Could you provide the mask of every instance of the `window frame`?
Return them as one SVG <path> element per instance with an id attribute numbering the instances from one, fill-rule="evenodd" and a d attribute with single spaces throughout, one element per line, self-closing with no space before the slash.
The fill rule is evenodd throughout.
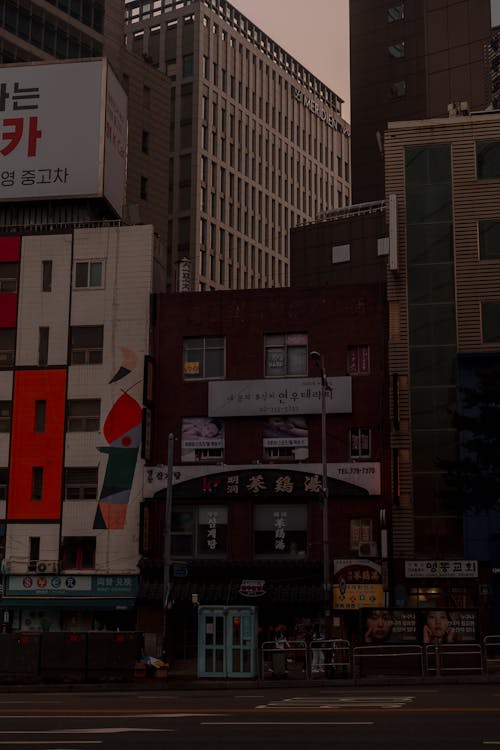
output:
<path id="1" fill-rule="evenodd" d="M 105 285 L 104 281 L 105 275 L 105 261 L 102 259 L 76 259 L 74 265 L 73 288 L 76 290 L 103 289 Z M 92 283 L 92 266 L 94 265 L 100 267 L 100 283 L 96 284 Z M 78 283 L 78 267 L 82 267 L 86 265 L 86 283 L 82 284 Z"/>
<path id="2" fill-rule="evenodd" d="M 98 484 L 99 474 L 98 467 L 65 467 L 64 478 L 64 500 L 69 502 L 82 501 L 92 501 L 97 499 L 98 495 Z M 85 477 L 84 472 L 87 472 L 90 478 L 90 472 L 92 472 L 92 479 Z M 73 493 L 67 492 L 72 489 L 78 491 Z M 74 494 L 78 496 L 68 496 Z M 76 476 L 80 473 L 81 477 Z"/>
<path id="3" fill-rule="evenodd" d="M 348 433 L 348 440 L 349 456 L 351 460 L 363 460 L 371 458 L 372 454 L 372 433 L 371 428 L 365 427 L 350 427 Z M 365 437 L 369 443 L 366 452 L 363 452 L 362 444 Z M 356 439 L 358 444 L 358 448 L 354 450 L 353 449 Z"/>
<path id="4" fill-rule="evenodd" d="M 228 506 L 221 504 L 215 505 L 191 505 L 187 506 L 179 505 L 175 505 L 172 509 L 172 513 L 171 536 L 172 542 L 171 557 L 177 559 L 225 559 L 228 557 L 229 537 L 229 526 L 228 521 L 229 517 Z M 222 527 L 222 550 L 206 551 L 200 550 L 201 538 L 201 530 L 205 525 L 200 524 L 200 513 L 221 512 L 225 517 L 219 525 Z M 188 530 L 176 530 L 176 515 L 191 514 L 192 524 L 191 532 Z M 175 548 L 175 540 L 183 537 L 191 537 L 191 554 L 188 553 L 184 550 L 178 554 Z"/>
<path id="5" fill-rule="evenodd" d="M 281 505 L 277 503 L 272 504 L 255 504 L 253 510 L 253 553 L 255 559 L 307 559 L 308 555 L 309 536 L 308 509 L 306 503 Z M 281 537 L 277 533 L 280 529 L 275 522 L 281 520 L 275 514 L 286 514 L 291 511 L 302 515 L 305 528 L 295 528 L 289 529 L 293 538 L 289 543 L 290 547 L 294 544 L 304 548 L 291 552 L 283 551 L 276 546 L 281 542 Z M 257 534 L 266 534 L 270 540 L 270 535 L 274 533 L 274 549 L 270 551 L 258 551 L 258 542 L 260 541 L 261 547 L 266 547 L 266 538 L 257 539 Z M 272 528 L 257 528 L 267 523 L 266 514 L 271 514 L 274 519 Z M 263 515 L 263 521 L 257 518 L 260 511 Z M 292 524 L 298 525 L 297 521 L 292 520 Z M 282 542 L 286 545 L 286 536 Z M 304 535 L 301 540 L 298 535 Z"/>
<path id="6" fill-rule="evenodd" d="M 358 550 L 360 543 L 367 543 L 375 541 L 373 537 L 373 519 L 365 517 L 361 517 L 359 518 L 351 518 L 349 521 L 349 548 L 351 551 Z M 363 534 L 363 528 L 367 528 L 369 531 L 369 539 L 362 538 Z M 359 533 L 355 534 L 356 528 Z M 357 541 L 355 541 L 356 535 L 357 537 Z"/>
<path id="7" fill-rule="evenodd" d="M 224 379 L 226 371 L 226 341 L 225 336 L 211 336 L 183 337 L 183 354 L 182 375 L 185 382 L 205 380 L 209 380 Z M 222 363 L 221 372 L 217 374 L 207 374 L 207 352 L 215 352 L 219 350 L 222 352 Z M 203 357 L 198 363 L 201 367 L 201 373 L 188 372 L 189 368 L 186 366 L 197 364 L 197 360 L 189 360 L 186 353 L 200 351 Z M 193 345 L 192 347 L 187 346 L 188 342 L 200 342 L 198 346 Z M 214 342 L 213 348 L 207 345 L 210 341 Z M 215 342 L 222 342 L 217 347 Z"/>
<path id="8" fill-rule="evenodd" d="M 352 345 L 347 347 L 347 374 L 351 376 L 366 376 L 371 374 L 371 356 L 370 345 L 358 344 L 360 345 Z M 366 368 L 361 364 L 366 356 L 368 364 Z"/>
<path id="9" fill-rule="evenodd" d="M 267 378 L 280 378 L 307 377 L 308 373 L 308 360 L 309 342 L 307 333 L 290 332 L 286 333 L 264 334 L 264 376 Z M 289 353 L 291 349 L 303 349 L 304 353 L 303 362 L 304 366 L 302 372 L 290 372 L 290 358 Z M 281 349 L 283 353 L 284 372 L 275 373 L 268 371 L 273 368 L 269 365 L 270 350 L 272 349 L 276 350 Z M 304 338 L 306 343 L 293 343 L 293 337 Z M 283 338 L 282 344 L 276 339 Z"/>
<path id="10" fill-rule="evenodd" d="M 70 327 L 70 365 L 100 365 L 103 361 L 104 333 L 104 325 L 76 325 Z M 79 333 L 83 335 L 84 331 L 89 331 L 94 329 L 96 333 L 101 333 L 97 337 L 97 343 L 92 345 L 75 345 L 74 339 Z M 76 352 L 82 352 L 84 361 L 74 361 Z M 89 361 L 96 355 L 97 353 L 97 361 Z"/>
<path id="11" fill-rule="evenodd" d="M 6 400 L 2 400 L 0 403 L 0 433 L 6 434 L 11 432 L 12 414 L 12 401 Z M 8 416 L 6 415 L 8 410 Z M 5 414 L 2 413 L 5 411 Z"/>
<path id="12" fill-rule="evenodd" d="M 69 399 L 67 402 L 66 432 L 99 432 L 100 428 L 101 412 L 101 399 Z M 98 412 L 91 414 L 72 414 L 71 410 L 76 408 L 76 404 L 93 404 L 99 407 Z M 96 421 L 95 424 L 92 420 Z"/>
<path id="13" fill-rule="evenodd" d="M 68 536 L 62 538 L 61 551 L 61 566 L 63 570 L 95 570 L 96 566 L 96 536 Z M 90 553 L 92 559 L 88 561 L 91 564 L 85 564 L 85 556 Z M 70 564 L 74 559 L 68 560 L 70 552 L 74 558 L 75 565 Z"/>

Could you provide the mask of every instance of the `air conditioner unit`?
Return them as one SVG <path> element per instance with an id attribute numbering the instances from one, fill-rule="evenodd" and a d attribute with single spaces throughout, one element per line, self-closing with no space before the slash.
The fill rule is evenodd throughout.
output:
<path id="1" fill-rule="evenodd" d="M 373 541 L 367 542 L 360 542 L 358 546 L 358 553 L 360 557 L 376 557 L 378 553 L 377 543 Z"/>
<path id="2" fill-rule="evenodd" d="M 36 563 L 36 573 L 58 573 L 58 563 L 53 561 L 43 561 L 41 560 Z"/>

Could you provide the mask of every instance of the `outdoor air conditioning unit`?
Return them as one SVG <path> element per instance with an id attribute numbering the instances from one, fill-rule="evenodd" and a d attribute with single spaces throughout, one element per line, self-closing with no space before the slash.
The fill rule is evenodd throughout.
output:
<path id="1" fill-rule="evenodd" d="M 360 557 L 376 557 L 378 553 L 377 543 L 373 541 L 367 542 L 360 542 L 358 546 L 358 553 Z"/>
<path id="2" fill-rule="evenodd" d="M 36 572 L 41 574 L 56 573 L 58 572 L 58 563 L 53 561 L 45 561 L 39 560 L 36 564 Z"/>

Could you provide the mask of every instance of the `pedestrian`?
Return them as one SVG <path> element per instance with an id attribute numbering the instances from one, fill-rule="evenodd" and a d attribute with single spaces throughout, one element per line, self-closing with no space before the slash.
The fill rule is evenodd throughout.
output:
<path id="1" fill-rule="evenodd" d="M 322 649 L 322 640 L 323 640 L 319 625 L 315 623 L 311 641 L 312 663 L 312 673 L 320 673 L 324 672 L 324 653 Z"/>
<path id="2" fill-rule="evenodd" d="M 284 626 L 277 626 L 275 629 L 274 648 L 273 655 L 273 671 L 275 679 L 282 679 L 286 678 L 288 674 L 286 649 L 290 647 L 286 635 L 286 630 Z"/>

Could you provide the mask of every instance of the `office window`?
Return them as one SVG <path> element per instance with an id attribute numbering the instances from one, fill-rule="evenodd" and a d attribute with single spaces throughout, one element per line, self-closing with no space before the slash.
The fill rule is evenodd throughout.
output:
<path id="1" fill-rule="evenodd" d="M 171 551 L 172 557 L 225 557 L 227 553 L 227 508 L 223 506 L 216 507 L 206 506 L 191 508 L 174 507 L 172 511 L 171 538 Z"/>
<path id="2" fill-rule="evenodd" d="M 210 336 L 208 337 L 188 338 L 184 339 L 183 365 L 184 380 L 211 378 L 220 378 L 224 377 L 225 371 L 225 339 L 221 337 Z"/>
<path id="3" fill-rule="evenodd" d="M 49 327 L 40 327 L 39 330 L 38 360 L 38 366 L 46 366 L 48 362 L 49 336 Z"/>
<path id="4" fill-rule="evenodd" d="M 350 550 L 358 550 L 361 543 L 370 543 L 373 539 L 372 519 L 363 518 L 355 518 L 350 520 Z"/>
<path id="5" fill-rule="evenodd" d="M 12 367 L 15 359 L 15 351 L 16 329 L 0 329 L 0 368 Z"/>
<path id="6" fill-rule="evenodd" d="M 103 326 L 71 326 L 71 341 L 70 364 L 98 364 L 102 363 L 103 355 Z"/>
<path id="7" fill-rule="evenodd" d="M 75 399 L 68 401 L 67 408 L 67 428 L 68 432 L 94 432 L 99 430 L 100 422 L 100 399 Z"/>
<path id="8" fill-rule="evenodd" d="M 348 347 L 347 354 L 347 373 L 350 375 L 365 375 L 370 373 L 370 347 L 362 345 L 363 346 L 356 346 Z"/>
<path id="9" fill-rule="evenodd" d="M 479 221 L 479 240 L 480 258 L 484 260 L 500 259 L 500 219 Z"/>
<path id="10" fill-rule="evenodd" d="M 12 401 L 0 401 L 0 433 L 9 433 L 11 427 Z"/>
<path id="11" fill-rule="evenodd" d="M 263 505 L 254 507 L 254 551 L 255 557 L 299 557 L 303 559 L 307 557 L 307 509 L 305 505 L 286 506 L 278 505 Z"/>
<path id="12" fill-rule="evenodd" d="M 0 263 L 0 292 L 17 292 L 17 285 L 18 263 Z"/>
<path id="13" fill-rule="evenodd" d="M 405 19 L 404 7 L 404 3 L 394 6 L 389 7 L 387 10 L 387 22 L 390 23 L 401 20 Z"/>
<path id="14" fill-rule="evenodd" d="M 102 260 L 90 260 L 88 261 L 77 261 L 75 264 L 75 288 L 103 288 L 103 275 L 104 264 Z"/>
<path id="15" fill-rule="evenodd" d="M 371 432 L 369 428 L 351 428 L 349 431 L 349 450 L 351 458 L 368 458 L 371 454 Z"/>
<path id="16" fill-rule="evenodd" d="M 69 467 L 65 469 L 65 500 L 93 500 L 97 499 L 98 483 L 98 467 Z"/>
<path id="17" fill-rule="evenodd" d="M 50 292 L 52 288 L 52 260 L 46 260 L 42 262 L 42 292 Z"/>
<path id="18" fill-rule="evenodd" d="M 392 99 L 403 97 L 406 93 L 406 82 L 403 80 L 394 82 L 390 85 L 388 93 L 389 98 Z"/>
<path id="19" fill-rule="evenodd" d="M 0 468 L 0 500 L 6 500 L 8 492 L 8 468 Z"/>
<path id="20" fill-rule="evenodd" d="M 43 467 L 32 467 L 32 500 L 39 501 L 42 499 L 43 489 Z"/>
<path id="21" fill-rule="evenodd" d="M 29 562 L 37 562 L 40 558 L 40 537 L 29 537 Z"/>
<path id="22" fill-rule="evenodd" d="M 395 43 L 396 44 L 389 45 L 388 50 L 389 56 L 394 59 L 399 59 L 405 56 L 405 42 Z"/>
<path id="23" fill-rule="evenodd" d="M 141 148 L 143 153 L 145 154 L 149 154 L 149 132 L 145 130 L 142 131 Z"/>
<path id="24" fill-rule="evenodd" d="M 45 433 L 46 417 L 46 400 L 37 400 L 35 403 L 35 423 L 34 428 L 36 433 Z"/>
<path id="25" fill-rule="evenodd" d="M 62 565 L 64 570 L 90 570 L 95 568 L 95 563 L 96 541 L 95 537 L 63 537 L 62 544 Z"/>
<path id="26" fill-rule="evenodd" d="M 183 64 L 183 77 L 189 77 L 193 76 L 194 72 L 194 55 L 191 53 L 184 55 L 182 60 Z"/>
<path id="27" fill-rule="evenodd" d="M 500 179 L 500 140 L 495 141 L 480 141 L 476 142 L 477 175 L 478 179 Z"/>
<path id="28" fill-rule="evenodd" d="M 269 377 L 286 375 L 290 376 L 307 375 L 308 370 L 307 361 L 307 345 L 308 343 L 307 334 L 273 334 L 265 336 L 265 375 Z"/>
<path id="29" fill-rule="evenodd" d="M 140 197 L 143 201 L 148 199 L 148 181 L 147 177 L 141 176 L 140 181 Z"/>
<path id="30" fill-rule="evenodd" d="M 482 337 L 483 343 L 500 343 L 500 302 L 484 302 L 481 304 L 482 322 Z"/>

